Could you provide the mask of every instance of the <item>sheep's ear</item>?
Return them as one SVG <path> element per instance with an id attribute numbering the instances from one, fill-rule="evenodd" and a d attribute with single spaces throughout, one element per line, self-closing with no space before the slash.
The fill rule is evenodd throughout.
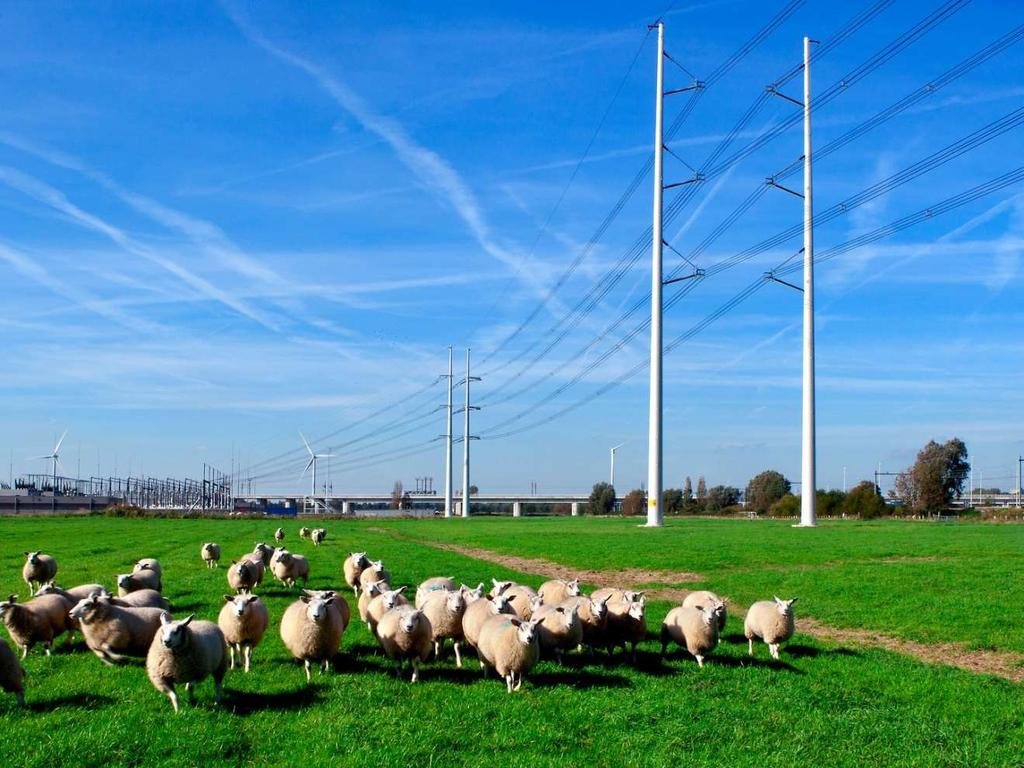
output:
<path id="1" fill-rule="evenodd" d="M 312 598 L 307 595 L 303 595 L 305 596 L 300 596 L 299 600 L 304 603 L 306 604 L 310 603 L 310 602 Z"/>
<path id="2" fill-rule="evenodd" d="M 168 612 L 165 611 L 161 613 L 160 618 L 161 625 L 166 625 L 172 623 L 173 620 L 171 616 Z"/>
<path id="3" fill-rule="evenodd" d="M 231 603 L 233 603 L 234 599 L 234 595 L 224 594 L 223 596 L 226 602 Z"/>
<path id="4" fill-rule="evenodd" d="M 187 626 L 191 623 L 194 618 L 194 614 L 192 614 L 188 616 L 181 622 L 182 627 L 183 626 Z"/>
<path id="5" fill-rule="evenodd" d="M 773 596 L 776 603 L 780 605 L 785 605 L 785 601 L 781 600 L 778 596 Z"/>
<path id="6" fill-rule="evenodd" d="M 794 597 L 786 602 L 787 606 L 791 606 L 796 602 L 797 602 L 799 598 L 798 597 Z"/>
<path id="7" fill-rule="evenodd" d="M 13 604 L 17 602 L 18 596 L 17 594 L 11 594 L 9 597 L 8 601 Z"/>
<path id="8" fill-rule="evenodd" d="M 231 563 L 232 565 L 236 565 L 238 561 L 236 560 L 232 560 Z"/>
<path id="9" fill-rule="evenodd" d="M 28 551 L 26 551 L 23 553 L 25 557 L 28 557 L 31 553 Z"/>
<path id="10" fill-rule="evenodd" d="M 398 594 L 399 594 L 405 591 L 406 587 L 407 586 L 403 585 L 396 590 L 393 590 Z"/>

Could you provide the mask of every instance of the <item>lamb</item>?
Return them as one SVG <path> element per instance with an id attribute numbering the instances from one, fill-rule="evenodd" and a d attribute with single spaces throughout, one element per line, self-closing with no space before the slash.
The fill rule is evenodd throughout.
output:
<path id="1" fill-rule="evenodd" d="M 455 591 L 456 587 L 454 581 L 451 577 L 434 577 L 426 580 L 417 587 L 415 598 L 415 604 L 417 608 L 421 608 L 428 598 L 441 591 Z"/>
<path id="2" fill-rule="evenodd" d="M 246 559 L 239 561 L 233 561 L 227 573 L 227 580 L 230 588 L 237 593 L 250 592 L 262 582 L 262 560 L 256 562 Z"/>
<path id="3" fill-rule="evenodd" d="M 353 589 L 354 592 L 358 597 L 360 584 L 360 575 L 370 564 L 365 552 L 352 552 L 345 560 L 343 564 L 343 570 L 346 583 Z"/>
<path id="4" fill-rule="evenodd" d="M 269 567 L 275 551 L 275 548 L 263 542 L 260 542 L 255 545 L 253 552 L 245 557 L 252 560 L 259 559 L 265 568 Z"/>
<path id="5" fill-rule="evenodd" d="M 490 597 L 495 597 L 501 594 L 510 587 L 511 587 L 516 583 L 510 580 L 502 581 L 493 578 L 491 579 L 493 586 L 489 593 Z"/>
<path id="6" fill-rule="evenodd" d="M 697 590 L 688 594 L 684 599 L 682 603 L 682 607 L 690 607 L 709 606 L 713 608 L 718 624 L 719 633 L 724 631 L 727 618 L 727 610 L 724 599 L 712 592 L 705 590 Z"/>
<path id="7" fill-rule="evenodd" d="M 275 541 L 279 543 L 284 541 L 285 537 L 285 533 L 283 528 L 278 527 L 274 533 L 274 537 Z"/>
<path id="8" fill-rule="evenodd" d="M 593 656 L 595 645 L 604 643 L 608 612 L 608 598 L 596 599 L 592 597 L 578 596 L 569 598 L 559 605 L 569 608 L 576 607 L 582 630 L 582 643 L 588 646 L 591 656 Z"/>
<path id="9" fill-rule="evenodd" d="M 537 593 L 531 588 L 524 585 L 514 584 L 503 591 L 502 595 L 508 599 L 515 612 L 521 620 L 528 621 L 531 617 L 533 600 L 538 597 Z"/>
<path id="10" fill-rule="evenodd" d="M 22 573 L 23 579 L 29 587 L 29 597 L 32 597 L 43 584 L 54 579 L 56 575 L 58 567 L 56 560 L 51 556 L 38 551 L 24 553 L 26 559 Z"/>
<path id="11" fill-rule="evenodd" d="M 149 649 L 146 662 L 148 676 L 155 688 L 169 697 L 176 713 L 180 711 L 175 685 L 183 682 L 192 699 L 194 685 L 212 675 L 214 682 L 216 703 L 220 703 L 222 696 L 222 683 L 227 670 L 227 658 L 225 638 L 220 628 L 211 621 L 194 621 L 191 615 L 184 620 L 174 621 L 166 611 L 160 618 L 161 625 Z"/>
<path id="12" fill-rule="evenodd" d="M 70 612 L 70 617 L 79 622 L 82 634 L 88 647 L 105 665 L 112 666 L 129 656 L 145 657 L 161 624 L 161 617 L 164 613 L 163 609 L 151 607 L 136 608 L 114 605 L 110 597 L 94 594 L 79 601 Z"/>
<path id="13" fill-rule="evenodd" d="M 202 545 L 201 550 L 201 558 L 205 563 L 207 568 L 215 568 L 219 567 L 219 562 L 221 555 L 221 549 L 219 544 L 212 542 L 207 542 Z"/>
<path id="14" fill-rule="evenodd" d="M 789 640 L 794 633 L 795 625 L 792 606 L 799 598 L 783 600 L 775 596 L 774 601 L 757 601 L 749 607 L 744 623 L 744 634 L 748 640 L 749 655 L 754 656 L 754 638 L 760 638 L 768 645 L 771 657 L 775 660 L 779 660 L 779 645 Z"/>
<path id="15" fill-rule="evenodd" d="M 372 635 L 377 636 L 377 626 L 385 613 L 393 608 L 409 604 L 408 600 L 401 594 L 405 589 L 405 585 L 396 590 L 385 590 L 371 600 L 367 609 L 367 618 L 366 623 Z"/>
<path id="16" fill-rule="evenodd" d="M 480 634 L 487 620 L 498 614 L 514 615 L 515 613 L 507 597 L 499 595 L 494 597 L 488 596 L 469 603 L 463 616 L 463 636 L 467 643 L 478 650 Z"/>
<path id="17" fill-rule="evenodd" d="M 348 627 L 351 617 L 351 610 L 349 605 L 345 598 L 335 590 L 314 590 L 304 589 L 303 592 L 307 595 L 314 598 L 319 598 L 330 601 L 339 612 L 342 619 L 342 627 L 343 631 Z"/>
<path id="18" fill-rule="evenodd" d="M 12 594 L 7 601 L 0 602 L 0 618 L 6 626 L 11 639 L 22 651 L 22 658 L 26 657 L 29 649 L 38 642 L 44 646 L 46 655 L 50 657 L 53 641 L 61 635 L 73 629 L 73 621 L 69 615 L 65 601 L 60 595 L 46 595 L 38 596 L 23 604 L 17 603 L 17 595 Z"/>
<path id="19" fill-rule="evenodd" d="M 401 676 L 402 664 L 407 660 L 411 663 L 412 671 L 411 682 L 416 683 L 419 678 L 419 664 L 427 659 L 431 651 L 433 632 L 431 622 L 423 612 L 407 604 L 398 606 L 386 612 L 381 618 L 377 626 L 378 636 L 386 654 L 395 663 L 396 675 Z"/>
<path id="20" fill-rule="evenodd" d="M 369 584 L 382 580 L 390 584 L 391 578 L 391 574 L 385 569 L 382 561 L 378 560 L 372 562 L 365 568 L 361 572 L 359 578 L 360 587 L 365 589 Z"/>
<path id="21" fill-rule="evenodd" d="M 360 595 L 357 606 L 360 618 L 363 623 L 368 623 L 369 619 L 368 611 L 370 603 L 389 586 L 386 581 L 383 580 L 373 583 L 363 589 Z"/>
<path id="22" fill-rule="evenodd" d="M 303 661 L 307 680 L 311 680 L 310 668 L 312 661 L 322 665 L 323 671 L 329 671 L 331 660 L 338 652 L 343 632 L 341 615 L 330 600 L 307 596 L 303 596 L 287 608 L 282 618 L 280 629 L 280 635 L 284 644 L 294 658 Z"/>
<path id="23" fill-rule="evenodd" d="M 625 590 L 613 587 L 605 587 L 594 591 L 591 595 L 591 598 L 596 600 L 605 599 L 608 603 L 621 602 L 634 602 L 638 600 L 643 593 L 642 592 Z"/>
<path id="24" fill-rule="evenodd" d="M 319 547 L 327 537 L 327 530 L 322 528 L 316 528 L 311 533 L 311 539 L 314 546 Z"/>
<path id="25" fill-rule="evenodd" d="M 576 606 L 552 605 L 542 605 L 539 595 L 531 607 L 531 620 L 535 620 L 539 646 L 542 651 L 553 651 L 560 664 L 565 652 L 581 645 L 583 637 L 582 627 Z"/>
<path id="26" fill-rule="evenodd" d="M 19 706 L 25 707 L 24 690 L 24 678 L 26 674 L 15 654 L 4 640 L 0 638 L 0 689 L 16 695 Z"/>
<path id="27" fill-rule="evenodd" d="M 556 605 L 562 603 L 569 598 L 579 596 L 580 592 L 579 579 L 575 579 L 569 581 L 559 579 L 548 581 L 541 585 L 538 593 L 544 605 Z"/>
<path id="28" fill-rule="evenodd" d="M 631 647 L 631 659 L 636 662 L 636 645 L 646 638 L 645 600 L 642 593 L 637 593 L 640 597 L 634 601 L 609 601 L 605 637 L 605 642 L 610 656 L 617 646 L 622 646 L 625 653 L 628 643 Z"/>
<path id="29" fill-rule="evenodd" d="M 485 624 L 480 635 L 480 645 L 481 665 L 492 666 L 505 681 L 509 693 L 521 688 L 523 675 L 529 672 L 537 662 L 539 657 L 539 643 L 536 630 L 541 619 L 534 619 L 523 621 L 515 617 L 492 616 Z"/>
<path id="30" fill-rule="evenodd" d="M 161 579 L 162 577 L 162 567 L 159 561 L 154 558 L 144 558 L 135 562 L 133 568 L 133 572 L 138 572 L 147 570 L 156 572 Z"/>
<path id="31" fill-rule="evenodd" d="M 299 531 L 299 535 L 300 539 L 309 539 L 311 535 L 311 529 L 306 526 L 302 526 Z"/>
<path id="32" fill-rule="evenodd" d="M 271 564 L 271 570 L 277 579 L 290 588 L 296 584 L 297 580 L 301 579 L 304 585 L 309 581 L 309 563 L 306 557 L 294 554 L 285 549 L 279 549 L 275 554 Z"/>
<path id="33" fill-rule="evenodd" d="M 435 658 L 439 659 L 446 639 L 452 639 L 457 667 L 462 668 L 460 645 L 463 639 L 463 630 L 462 621 L 467 607 L 465 593 L 461 589 L 453 591 L 445 590 L 431 592 L 420 608 L 431 624 Z"/>
<path id="34" fill-rule="evenodd" d="M 699 667 L 703 667 L 704 657 L 717 647 L 720 635 L 719 618 L 714 604 L 699 606 L 682 606 L 674 608 L 668 613 L 661 627 L 661 656 L 665 656 L 670 641 L 686 649 L 696 660 Z"/>
<path id="35" fill-rule="evenodd" d="M 118 596 L 123 597 L 132 592 L 142 589 L 152 589 L 158 592 L 162 592 L 162 584 L 160 576 L 156 571 L 145 569 L 127 574 L 118 574 L 116 578 L 118 589 Z"/>
<path id="36" fill-rule="evenodd" d="M 240 665 L 244 664 L 245 673 L 250 672 L 252 649 L 261 642 L 269 623 L 269 615 L 266 605 L 254 594 L 245 595 L 223 595 L 226 603 L 220 611 L 217 623 L 224 635 L 229 650 L 230 668 L 234 669 L 236 665 L 235 656 L 237 651 Z"/>
<path id="37" fill-rule="evenodd" d="M 65 598 L 72 606 L 76 605 L 79 601 L 88 597 L 94 593 L 101 593 L 105 590 L 101 584 L 85 584 L 66 589 L 59 587 L 55 582 L 51 581 L 43 586 L 38 590 L 37 595 L 52 594 L 56 594 Z"/>

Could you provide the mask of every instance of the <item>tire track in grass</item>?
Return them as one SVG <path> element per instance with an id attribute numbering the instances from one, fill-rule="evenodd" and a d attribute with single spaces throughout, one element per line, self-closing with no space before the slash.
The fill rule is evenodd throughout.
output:
<path id="1" fill-rule="evenodd" d="M 943 642 L 927 643 L 904 639 L 873 630 L 834 627 L 809 617 L 801 617 L 798 621 L 798 632 L 828 643 L 878 648 L 911 656 L 924 663 L 951 666 L 976 674 L 989 674 L 1017 683 L 1024 683 L 1024 656 L 1008 651 L 974 650 L 961 643 Z M 634 587 L 655 584 L 660 586 L 644 590 L 650 599 L 680 603 L 691 590 L 670 585 L 708 581 L 702 574 L 642 569 L 624 569 L 612 571 L 581 570 L 547 560 L 500 554 L 489 550 L 443 542 L 427 541 L 382 528 L 369 528 L 375 532 L 439 550 L 451 552 L 525 573 L 530 573 L 552 579 L 566 579 L 579 578 L 581 582 L 592 585 Z M 748 607 L 727 599 L 730 612 L 741 617 Z"/>

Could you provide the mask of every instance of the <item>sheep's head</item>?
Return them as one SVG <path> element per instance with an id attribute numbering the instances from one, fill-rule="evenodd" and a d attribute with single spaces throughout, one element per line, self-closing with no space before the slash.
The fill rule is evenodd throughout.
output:
<path id="1" fill-rule="evenodd" d="M 423 615 L 421 611 L 417 610 L 410 610 L 402 614 L 400 621 L 400 627 L 404 633 L 410 633 L 414 631 L 422 619 Z"/>
<path id="2" fill-rule="evenodd" d="M 495 614 L 511 614 L 515 613 L 514 609 L 508 596 L 503 594 L 500 594 L 492 598 L 492 602 Z"/>
<path id="3" fill-rule="evenodd" d="M 510 587 L 515 583 L 512 581 L 502 581 L 492 578 L 492 582 L 493 586 L 492 595 L 501 595 Z"/>
<path id="4" fill-rule="evenodd" d="M 247 561 L 242 561 L 235 564 L 236 571 L 239 581 L 243 584 L 248 584 L 254 582 L 254 576 L 252 568 Z"/>
<path id="5" fill-rule="evenodd" d="M 384 573 L 384 564 L 382 560 L 378 560 L 371 562 L 369 567 L 374 571 L 380 574 Z"/>
<path id="6" fill-rule="evenodd" d="M 16 594 L 11 594 L 7 600 L 0 602 L 0 618 L 3 618 L 11 612 L 18 599 Z"/>
<path id="7" fill-rule="evenodd" d="M 247 607 L 259 600 L 258 596 L 250 594 L 234 595 L 224 594 L 225 601 L 232 604 L 232 611 L 238 617 L 242 617 L 246 611 Z"/>
<path id="8" fill-rule="evenodd" d="M 543 598 L 540 594 L 529 598 L 529 608 L 531 613 L 534 613 L 540 610 L 543 605 Z"/>
<path id="9" fill-rule="evenodd" d="M 330 603 L 331 602 L 320 597 L 314 597 L 304 596 L 299 599 L 307 605 L 307 617 L 312 621 L 316 623 L 321 623 L 327 619 Z"/>
<path id="10" fill-rule="evenodd" d="M 645 604 L 643 600 L 632 602 L 629 603 L 628 612 L 629 617 L 637 621 L 643 621 L 645 614 Z"/>
<path id="11" fill-rule="evenodd" d="M 595 619 L 600 620 L 606 616 L 608 611 L 607 606 L 609 598 L 607 596 L 596 600 L 591 598 L 590 605 L 591 614 Z"/>
<path id="12" fill-rule="evenodd" d="M 351 552 L 350 557 L 355 567 L 364 569 L 369 566 L 370 563 L 365 552 Z"/>
<path id="13" fill-rule="evenodd" d="M 775 603 L 780 615 L 787 616 L 792 614 L 792 606 L 799 598 L 795 597 L 788 600 L 783 600 L 776 596 L 774 596 Z"/>
<path id="14" fill-rule="evenodd" d="M 81 600 L 68 612 L 71 618 L 84 623 L 89 623 L 106 615 L 109 611 L 110 603 L 109 598 L 103 597 L 95 593 L 86 598 Z"/>
<path id="15" fill-rule="evenodd" d="M 285 548 L 276 549 L 273 559 L 277 562 L 286 565 L 290 565 L 294 560 L 293 554 Z"/>
<path id="16" fill-rule="evenodd" d="M 212 542 L 208 542 L 203 545 L 203 550 L 208 553 L 213 553 L 216 548 L 216 544 Z"/>
<path id="17" fill-rule="evenodd" d="M 471 588 L 464 584 L 460 585 L 460 591 L 463 595 L 467 604 L 479 599 L 484 595 L 484 584 L 480 582 L 476 588 Z"/>
<path id="18" fill-rule="evenodd" d="M 128 589 L 132 584 L 132 574 L 119 574 L 116 578 L 116 582 L 119 588 Z"/>
<path id="19" fill-rule="evenodd" d="M 446 591 L 446 605 L 448 610 L 455 614 L 461 614 L 466 609 L 466 598 L 462 590 Z"/>
<path id="20" fill-rule="evenodd" d="M 29 552 L 25 551 L 24 554 L 28 563 L 34 566 L 39 564 L 39 555 L 42 553 L 38 551 L 33 552 Z"/>
<path id="21" fill-rule="evenodd" d="M 64 591 L 56 585 L 54 581 L 50 581 L 41 586 L 36 593 L 37 596 L 42 595 L 55 594 L 59 594 Z"/>
<path id="22" fill-rule="evenodd" d="M 693 606 L 700 612 L 702 621 L 707 627 L 717 626 L 717 617 L 714 604 L 708 605 Z"/>
<path id="23" fill-rule="evenodd" d="M 536 641 L 536 628 L 541 620 L 535 618 L 528 621 L 519 622 L 516 632 L 518 640 L 524 645 L 529 645 Z"/>
<path id="24" fill-rule="evenodd" d="M 190 615 L 181 621 L 174 621 L 169 613 L 165 611 L 161 615 L 160 639 L 163 646 L 172 651 L 179 650 L 188 644 L 190 633 L 187 626 L 193 621 L 194 615 Z"/>
<path id="25" fill-rule="evenodd" d="M 402 593 L 406 588 L 404 585 L 396 590 L 389 590 L 382 592 L 382 601 L 386 609 L 390 610 L 396 606 Z"/>
<path id="26" fill-rule="evenodd" d="M 580 596 L 580 591 L 579 578 L 566 582 L 566 591 L 569 596 Z"/>
<path id="27" fill-rule="evenodd" d="M 388 584 L 386 580 L 380 579 L 382 580 L 373 581 L 363 588 L 365 593 L 372 597 L 383 593 Z"/>

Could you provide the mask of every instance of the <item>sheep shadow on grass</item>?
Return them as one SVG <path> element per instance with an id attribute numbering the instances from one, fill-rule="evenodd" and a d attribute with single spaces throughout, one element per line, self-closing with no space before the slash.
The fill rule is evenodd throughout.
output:
<path id="1" fill-rule="evenodd" d="M 292 711 L 306 708 L 320 700 L 321 696 L 320 685 L 312 683 L 293 690 L 272 693 L 231 691 L 228 696 L 226 706 L 232 713 L 241 716 L 247 716 L 258 712 L 269 711 Z"/>
<path id="2" fill-rule="evenodd" d="M 27 694 L 26 709 L 33 712 L 50 712 L 65 708 L 96 709 L 114 704 L 115 700 L 107 695 L 81 693 L 73 695 L 58 697 L 41 701 L 32 701 Z"/>
<path id="3" fill-rule="evenodd" d="M 571 687 L 578 690 L 586 690 L 596 688 L 627 688 L 632 686 L 632 682 L 623 675 L 600 671 L 593 671 L 585 669 L 575 669 L 564 668 L 551 671 L 540 671 L 531 673 L 527 676 L 536 687 L 546 687 L 560 685 Z"/>

